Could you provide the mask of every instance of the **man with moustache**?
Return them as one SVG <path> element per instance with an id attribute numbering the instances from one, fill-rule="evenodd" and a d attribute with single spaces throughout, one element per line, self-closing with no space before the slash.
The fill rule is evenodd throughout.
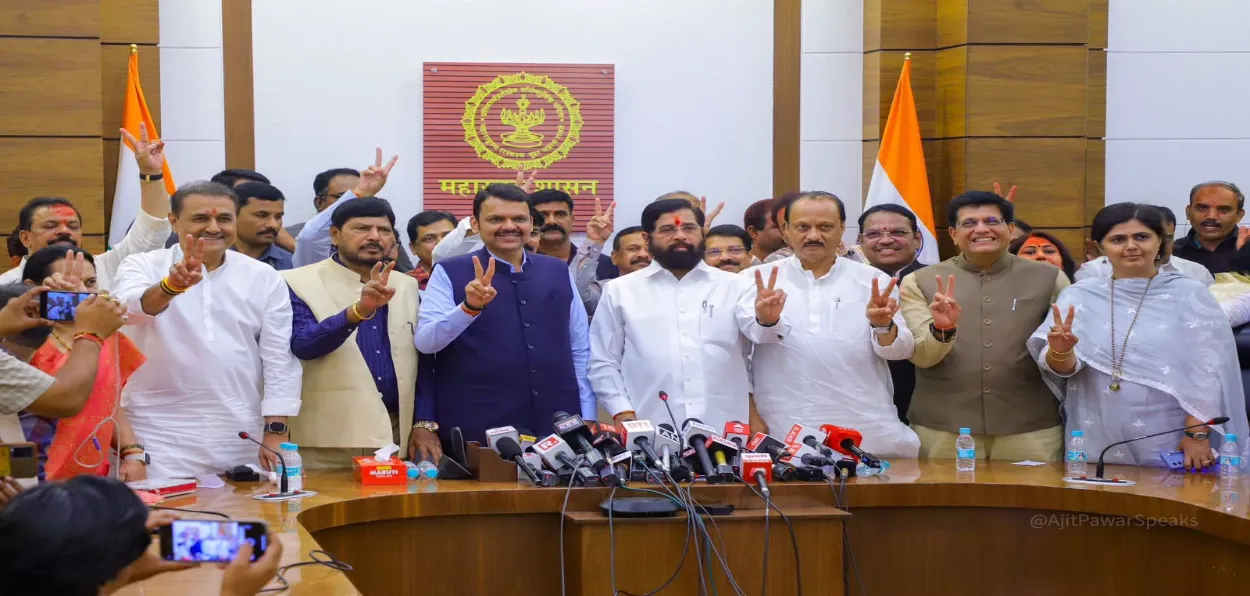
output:
<path id="1" fill-rule="evenodd" d="M 268 470 L 276 457 L 237 437 L 240 431 L 258 434 L 267 446 L 276 449 L 287 440 L 286 420 L 300 412 L 301 367 L 290 349 L 292 315 L 289 291 L 276 269 L 229 249 L 236 239 L 236 197 L 231 189 L 214 182 L 194 182 L 183 185 L 171 198 L 171 223 L 184 240 L 180 246 L 129 256 L 118 269 L 114 293 L 128 308 L 131 338 L 147 358 L 147 363 L 132 375 L 123 392 L 123 402 L 133 430 L 151 458 L 149 476 L 172 478 L 212 474 L 257 460 Z"/>
<path id="2" fill-rule="evenodd" d="M 416 348 L 424 354 L 434 354 L 434 419 L 446 437 L 446 428 L 459 427 L 468 441 L 484 441 L 486 429 L 508 425 L 548 434 L 552 430 L 552 414 L 557 411 L 579 412 L 587 419 L 595 419 L 596 403 L 585 374 L 588 349 L 587 315 L 566 261 L 524 250 L 532 225 L 528 194 L 511 184 L 491 184 L 475 196 L 471 224 L 485 248 L 437 262 L 424 294 L 415 339 Z"/>
<path id="3" fill-rule="evenodd" d="M 164 142 L 149 139 L 145 128 L 141 125 L 140 138 L 136 138 L 123 128 L 120 133 L 133 150 L 140 174 L 141 203 L 135 223 L 117 246 L 95 257 L 99 289 L 112 290 L 113 281 L 122 262 L 129 256 L 163 248 L 170 231 L 169 215 L 170 203 L 163 178 L 164 157 Z M 82 217 L 70 201 L 61 197 L 35 197 L 20 209 L 18 236 L 28 255 L 53 244 L 63 243 L 80 248 L 82 241 Z M 24 256 L 18 265 L 0 276 L 0 284 L 21 283 L 26 260 Z"/>
<path id="4" fill-rule="evenodd" d="M 554 189 L 543 189 L 530 194 L 530 202 L 537 211 L 543 215 L 545 222 L 539 229 L 540 239 L 537 251 L 542 254 L 559 258 L 570 264 L 579 253 L 579 248 L 570 241 L 574 222 L 572 197 L 566 192 Z M 597 263 L 595 278 L 602 280 L 608 280 L 618 276 L 619 272 L 608 255 L 598 254 L 594 257 Z M 601 250 L 608 237 L 590 237 L 591 231 L 587 230 L 589 244 L 597 246 Z M 603 214 L 596 198 L 596 217 Z"/>
<path id="5" fill-rule="evenodd" d="M 860 247 L 868 263 L 891 277 L 900 280 L 925 266 L 916 259 L 924 243 L 915 214 L 905 207 L 893 204 L 880 204 L 865 210 L 858 219 Z M 915 386 L 915 366 L 908 359 L 888 360 L 893 389 L 893 400 L 899 417 L 905 424 L 908 420 L 906 416 Z"/>
<path id="6" fill-rule="evenodd" d="M 641 226 L 630 226 L 620 230 L 613 239 L 613 246 L 612 259 L 622 276 L 643 269 L 653 261 L 648 251 L 646 234 Z"/>
<path id="7" fill-rule="evenodd" d="M 1231 264 L 1238 247 L 1238 225 L 1245 213 L 1244 208 L 1245 196 L 1234 183 L 1219 181 L 1211 181 L 1195 185 L 1190 192 L 1189 204 L 1184 210 L 1192 228 L 1187 235 L 1175 243 L 1172 255 L 1203 265 L 1212 275 L 1232 271 Z"/>
<path id="8" fill-rule="evenodd" d="M 783 195 L 773 200 L 770 207 L 770 216 L 774 223 L 779 229 L 784 228 L 789 205 L 804 193 L 798 192 L 791 192 Z M 840 242 L 837 249 L 838 256 L 863 263 L 864 259 L 857 246 L 848 246 Z M 764 259 L 763 263 L 772 263 L 794 255 L 794 250 L 788 246 L 783 246 Z"/>
<path id="9" fill-rule="evenodd" d="M 285 198 L 279 189 L 268 184 L 259 182 L 246 182 L 235 187 L 238 208 L 237 235 L 233 248 L 239 252 L 258 260 L 280 271 L 293 269 L 292 254 L 277 245 L 276 241 L 282 228 L 282 222 L 285 211 Z"/>
<path id="10" fill-rule="evenodd" d="M 707 233 L 705 243 L 705 261 L 711 266 L 732 273 L 739 273 L 749 266 L 752 247 L 752 240 L 750 235 L 740 227 L 732 224 L 724 224 L 710 229 Z"/>
<path id="11" fill-rule="evenodd" d="M 1206 286 L 1210 286 L 1215 283 L 1214 275 L 1203 265 L 1173 255 L 1176 244 L 1174 237 L 1177 221 L 1175 213 L 1169 208 L 1162 206 L 1156 206 L 1164 216 L 1165 235 L 1161 240 L 1160 251 L 1156 265 L 1159 272 L 1170 272 L 1179 274 L 1199 282 Z M 1110 278 L 1112 274 L 1112 267 L 1107 257 L 1100 256 L 1081 265 L 1075 274 L 1075 282 L 1088 278 Z"/>
<path id="12" fill-rule="evenodd" d="M 746 359 L 753 343 L 780 342 L 791 330 L 782 317 L 786 294 L 774 288 L 777 274 L 774 268 L 767 286 L 758 270 L 753 280 L 717 269 L 704 262 L 703 212 L 682 200 L 661 200 L 646 205 L 640 218 L 653 262 L 645 269 L 606 284 L 592 324 L 590 378 L 600 402 L 616 423 L 637 418 L 661 421 L 670 419 L 663 403 L 656 396 L 663 390 L 671 396 L 668 402 L 679 424 L 693 416 L 719 430 L 726 421 L 751 419 L 754 411 Z"/>
<path id="13" fill-rule="evenodd" d="M 997 193 L 971 190 L 953 199 L 947 207 L 949 232 L 961 254 L 906 276 L 902 283 L 902 312 L 916 341 L 912 361 L 916 366 L 916 387 L 907 416 L 921 441 L 920 458 L 949 458 L 954 456 L 959 428 L 971 427 L 979 459 L 1056 461 L 1061 454 L 1064 439 L 1057 406 L 1024 342 L 1050 314 L 1059 293 L 1070 284 L 1065 272 L 1050 264 L 1018 258 L 1008 252 L 1014 217 L 1013 205 Z"/>
<path id="14" fill-rule="evenodd" d="M 758 275 L 761 268 L 777 267 L 777 287 L 788 295 L 787 319 L 797 322 L 783 342 L 756 345 L 752 358 L 757 410 L 769 429 L 787 429 L 797 423 L 825 422 L 862 431 L 865 450 L 888 457 L 915 458 L 920 446 L 919 437 L 900 420 L 893 402 L 889 362 L 911 357 L 914 341 L 892 295 L 897 281 L 874 267 L 839 257 L 836 251 L 845 230 L 845 206 L 837 196 L 824 192 L 805 192 L 790 204 L 784 229 L 795 256 L 751 269 Z"/>
<path id="15" fill-rule="evenodd" d="M 442 238 L 446 237 L 457 226 L 458 222 L 455 216 L 448 211 L 428 210 L 419 213 L 410 219 L 407 225 L 407 230 L 410 241 L 409 246 L 418 259 L 418 263 L 408 275 L 417 280 L 422 291 L 424 290 L 434 266 L 432 258 L 432 252 Z"/>
<path id="16" fill-rule="evenodd" d="M 785 247 L 785 241 L 776 222 L 771 216 L 772 199 L 764 199 L 751 204 L 744 212 L 744 222 L 743 226 L 751 239 L 751 266 L 762 264 L 766 258 L 775 252 Z"/>
<path id="17" fill-rule="evenodd" d="M 419 303 L 417 281 L 405 275 L 392 275 L 393 263 L 382 263 L 398 241 L 394 229 L 395 216 L 389 204 L 377 198 L 356 199 L 335 211 L 330 234 L 338 252 L 329 259 L 286 272 L 283 276 L 290 288 L 294 325 L 289 347 L 304 365 L 301 414 L 291 420 L 291 440 L 299 444 L 305 468 L 350 468 L 354 457 L 368 455 L 384 444 L 408 445 L 410 454 L 418 452 L 418 427 L 430 455 L 440 452 L 430 402 L 423 417 L 413 417 L 418 361 L 413 341 Z"/>

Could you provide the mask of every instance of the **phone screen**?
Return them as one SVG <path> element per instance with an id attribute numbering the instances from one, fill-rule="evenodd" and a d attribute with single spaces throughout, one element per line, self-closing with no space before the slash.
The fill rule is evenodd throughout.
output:
<path id="1" fill-rule="evenodd" d="M 92 295 L 91 293 L 66 292 L 61 291 L 50 291 L 40 294 L 41 316 L 46 319 L 61 322 L 75 320 L 77 306 Z"/>
<path id="2" fill-rule="evenodd" d="M 237 556 L 239 548 L 243 543 L 251 543 L 253 547 L 252 562 L 264 553 L 266 546 L 266 529 L 263 523 L 248 522 L 192 520 L 175 520 L 172 524 L 161 529 L 162 558 L 172 561 L 187 562 L 230 562 Z"/>

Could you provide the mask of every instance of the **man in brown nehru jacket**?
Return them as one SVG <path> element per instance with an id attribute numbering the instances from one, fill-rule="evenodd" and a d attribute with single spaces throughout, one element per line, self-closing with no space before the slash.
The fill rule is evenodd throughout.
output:
<path id="1" fill-rule="evenodd" d="M 970 191 L 953 199 L 947 209 L 949 231 L 961 254 L 906 276 L 902 285 L 902 311 L 915 340 L 916 387 L 907 417 L 921 440 L 920 458 L 953 458 L 959 428 L 968 426 L 973 431 L 978 459 L 1058 461 L 1063 445 L 1063 430 L 1059 416 L 1059 405 L 1041 378 L 1038 366 L 1026 350 L 1026 340 L 1050 314 L 1053 301 L 1069 283 L 1063 271 L 1047 264 L 1017 258 L 1007 252 L 1013 228 L 1013 205 L 996 193 Z"/>

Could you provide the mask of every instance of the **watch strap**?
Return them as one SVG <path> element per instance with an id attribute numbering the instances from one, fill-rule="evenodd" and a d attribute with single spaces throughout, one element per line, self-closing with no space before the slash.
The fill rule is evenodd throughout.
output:
<path id="1" fill-rule="evenodd" d="M 1192 431 L 1185 431 L 1184 435 L 1192 439 L 1201 440 L 1208 440 L 1210 435 L 1209 431 L 1200 431 L 1196 432 Z"/>
<path id="2" fill-rule="evenodd" d="M 163 179 L 163 171 L 162 173 L 152 174 L 146 174 L 140 173 L 139 178 L 143 181 L 159 181 Z"/>

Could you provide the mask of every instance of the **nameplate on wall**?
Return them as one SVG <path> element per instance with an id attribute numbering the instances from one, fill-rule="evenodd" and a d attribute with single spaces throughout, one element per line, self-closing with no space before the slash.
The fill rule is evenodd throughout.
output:
<path id="1" fill-rule="evenodd" d="M 601 64 L 533 64 L 428 62 L 423 64 L 423 106 L 424 134 L 423 183 L 424 209 L 448 210 L 459 217 L 471 215 L 474 195 L 493 182 L 515 183 L 517 168 L 535 172 L 534 189 L 558 189 L 574 198 L 575 231 L 582 231 L 594 210 L 594 198 L 600 198 L 605 208 L 613 199 L 614 135 L 614 66 Z"/>

